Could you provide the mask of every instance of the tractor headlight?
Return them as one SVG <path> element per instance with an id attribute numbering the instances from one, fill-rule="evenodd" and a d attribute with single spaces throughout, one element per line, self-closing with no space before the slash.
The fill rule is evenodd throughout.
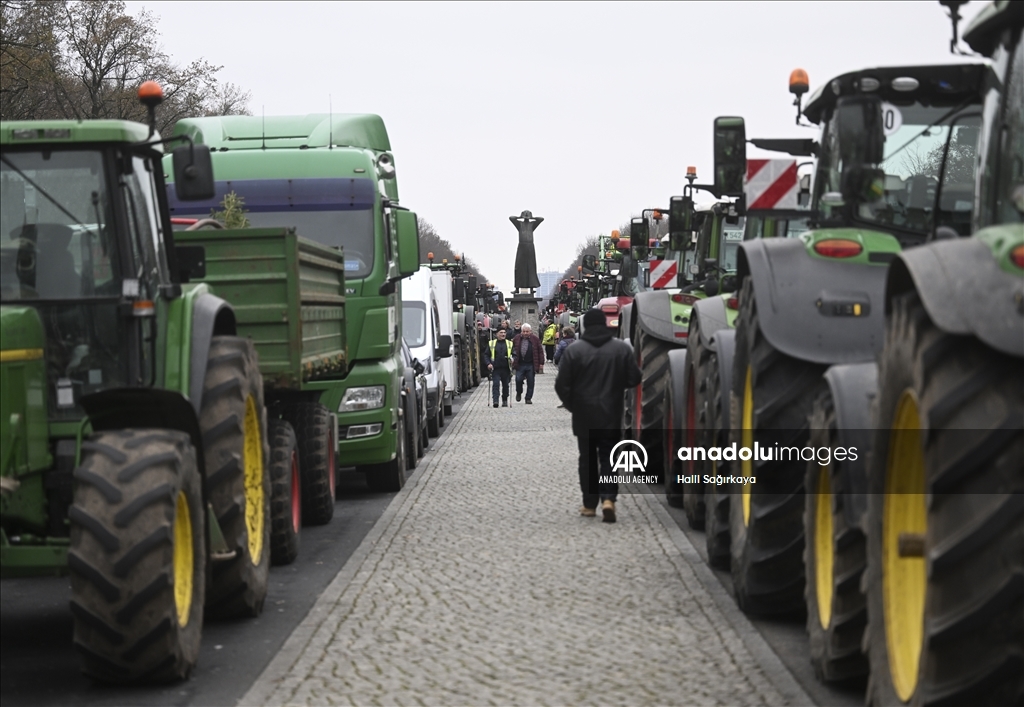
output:
<path id="1" fill-rule="evenodd" d="M 376 386 L 356 387 L 347 389 L 338 408 L 338 412 L 351 412 L 371 410 L 383 407 L 385 402 L 385 385 Z"/>

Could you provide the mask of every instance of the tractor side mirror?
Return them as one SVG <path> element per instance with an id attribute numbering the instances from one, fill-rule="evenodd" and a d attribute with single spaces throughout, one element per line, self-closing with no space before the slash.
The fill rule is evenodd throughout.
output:
<path id="1" fill-rule="evenodd" d="M 635 260 L 642 260 L 646 258 L 650 231 L 648 218 L 635 218 L 631 220 L 630 231 L 630 246 Z"/>
<path id="2" fill-rule="evenodd" d="M 201 201 L 213 199 L 216 195 L 210 148 L 205 145 L 184 145 L 174 149 L 172 153 L 173 169 L 175 181 L 174 188 L 178 201 Z"/>
<path id="3" fill-rule="evenodd" d="M 714 187 L 718 196 L 743 196 L 744 179 L 746 174 L 745 125 L 743 117 L 719 117 L 714 120 Z"/>
<path id="4" fill-rule="evenodd" d="M 419 270 L 420 256 L 419 244 L 418 221 L 415 212 L 403 210 L 396 210 L 396 219 L 398 242 L 398 265 L 399 273 L 403 278 L 410 276 Z"/>
<path id="5" fill-rule="evenodd" d="M 691 225 L 693 209 L 693 199 L 689 196 L 674 196 L 670 198 L 669 223 L 669 245 L 672 251 L 681 251 L 686 248 L 688 241 L 687 235 L 692 229 Z"/>

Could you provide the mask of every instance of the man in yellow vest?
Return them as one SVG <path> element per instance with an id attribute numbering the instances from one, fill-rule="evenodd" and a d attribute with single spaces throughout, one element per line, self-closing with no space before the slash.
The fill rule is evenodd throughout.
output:
<path id="1" fill-rule="evenodd" d="M 558 342 L 557 332 L 558 328 L 554 321 L 549 320 L 544 331 L 542 342 L 546 355 L 546 359 L 548 363 L 553 363 L 554 351 Z"/>
<path id="2" fill-rule="evenodd" d="M 496 339 L 490 340 L 486 358 L 487 369 L 491 372 L 493 408 L 498 408 L 499 388 L 500 388 L 502 403 L 502 407 L 507 407 L 508 403 L 512 366 L 512 343 L 506 339 L 506 329 L 498 329 Z"/>

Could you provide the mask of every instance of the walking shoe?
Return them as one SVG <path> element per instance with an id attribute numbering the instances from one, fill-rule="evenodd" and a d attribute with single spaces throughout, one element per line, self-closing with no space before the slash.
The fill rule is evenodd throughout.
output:
<path id="1" fill-rule="evenodd" d="M 522 399 L 522 394 L 517 392 L 516 397 L 516 402 L 520 402 Z"/>
<path id="2" fill-rule="evenodd" d="M 498 408 L 499 406 L 497 402 L 494 402 L 493 405 L 494 408 Z"/>
<path id="3" fill-rule="evenodd" d="M 525 404 L 530 405 L 532 405 L 532 401 L 531 399 L 527 399 L 525 402 Z"/>
<path id="4" fill-rule="evenodd" d="M 609 500 L 605 500 L 602 503 L 601 511 L 602 509 L 603 522 L 610 523 L 616 522 L 616 514 L 614 501 Z"/>
<path id="5" fill-rule="evenodd" d="M 579 512 L 581 516 L 586 517 L 596 517 L 596 508 L 589 508 L 585 506 L 581 506 Z"/>
<path id="6" fill-rule="evenodd" d="M 507 398 L 505 399 L 503 399 L 501 406 L 504 407 L 508 407 L 508 402 Z"/>

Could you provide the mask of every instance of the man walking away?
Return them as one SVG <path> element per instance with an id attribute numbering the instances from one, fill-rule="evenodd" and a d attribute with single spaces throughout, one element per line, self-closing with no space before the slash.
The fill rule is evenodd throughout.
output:
<path id="1" fill-rule="evenodd" d="M 544 357 L 540 339 L 532 331 L 532 327 L 528 322 L 522 325 L 521 333 L 513 339 L 513 364 L 516 370 L 516 402 L 522 401 L 523 387 L 523 381 L 526 380 L 526 404 L 532 404 L 535 382 L 535 373 L 543 373 Z"/>
<path id="2" fill-rule="evenodd" d="M 624 390 L 640 384 L 642 376 L 631 349 L 626 343 L 614 338 L 601 310 L 591 309 L 583 316 L 584 332 L 575 345 L 569 346 L 562 351 L 555 386 L 556 393 L 566 408 L 571 412 L 573 433 L 577 438 L 579 450 L 579 478 L 583 499 L 580 515 L 587 517 L 595 516 L 597 505 L 600 499 L 604 522 L 616 522 L 615 504 L 618 488 L 617 484 L 598 484 L 598 474 L 611 475 L 610 451 L 621 438 Z"/>
<path id="3" fill-rule="evenodd" d="M 498 408 L 499 388 L 501 393 L 502 407 L 508 407 L 508 401 L 512 367 L 512 342 L 506 339 L 506 329 L 498 329 L 497 338 L 491 340 L 485 354 L 486 367 L 491 374 L 493 407 Z"/>

